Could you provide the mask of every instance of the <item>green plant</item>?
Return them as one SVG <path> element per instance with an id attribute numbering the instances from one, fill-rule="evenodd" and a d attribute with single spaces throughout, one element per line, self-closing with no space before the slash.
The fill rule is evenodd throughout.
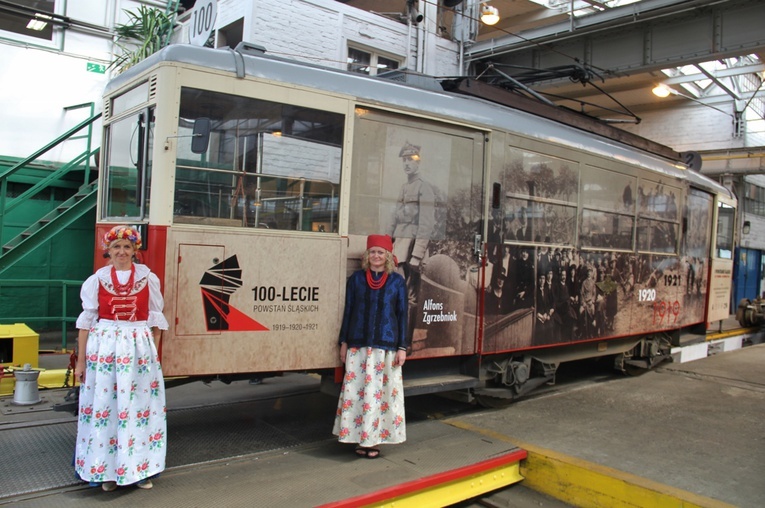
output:
<path id="1" fill-rule="evenodd" d="M 112 61 L 109 67 L 124 70 L 146 58 L 165 46 L 171 32 L 173 23 L 172 19 L 160 9 L 141 6 L 134 12 L 124 10 L 129 18 L 128 22 L 115 26 L 116 39 L 115 44 L 122 50 L 122 54 Z"/>

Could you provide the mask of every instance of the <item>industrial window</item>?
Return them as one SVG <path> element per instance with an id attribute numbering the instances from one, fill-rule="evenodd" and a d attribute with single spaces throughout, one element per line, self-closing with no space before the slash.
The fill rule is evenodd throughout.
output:
<path id="1" fill-rule="evenodd" d="M 54 22 L 53 15 L 56 11 L 56 0 L 14 0 L 0 3 L 0 31 L 11 32 L 6 37 L 40 43 L 54 42 Z"/>
<path id="2" fill-rule="evenodd" d="M 744 208 L 745 212 L 761 216 L 765 216 L 765 188 L 747 182 L 745 185 L 745 199 Z"/>
<path id="3" fill-rule="evenodd" d="M 348 48 L 347 67 L 348 71 L 374 76 L 383 72 L 398 69 L 402 63 L 394 58 L 381 55 L 376 52 L 350 47 Z"/>

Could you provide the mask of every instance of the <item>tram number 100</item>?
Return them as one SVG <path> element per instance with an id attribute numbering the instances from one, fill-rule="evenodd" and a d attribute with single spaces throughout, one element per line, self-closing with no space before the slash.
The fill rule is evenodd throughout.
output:
<path id="1" fill-rule="evenodd" d="M 213 2 L 209 2 L 197 9 L 193 9 L 190 29 L 192 33 L 190 35 L 192 39 L 199 37 L 207 38 L 212 30 L 215 16 L 215 11 Z"/>

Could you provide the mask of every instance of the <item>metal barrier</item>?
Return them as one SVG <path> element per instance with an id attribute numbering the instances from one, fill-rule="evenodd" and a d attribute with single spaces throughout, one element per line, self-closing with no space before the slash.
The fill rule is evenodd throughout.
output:
<path id="1" fill-rule="evenodd" d="M 0 290 L 6 287 L 21 287 L 25 288 L 34 287 L 45 287 L 49 288 L 59 286 L 61 294 L 61 310 L 60 315 L 54 316 L 4 316 L 0 317 L 0 324 L 10 324 L 22 322 L 26 323 L 35 322 L 61 322 L 62 339 L 61 346 L 62 350 L 67 349 L 67 325 L 70 323 L 75 323 L 80 310 L 76 307 L 76 313 L 73 317 L 68 315 L 67 292 L 70 288 L 80 288 L 84 281 L 47 279 L 42 280 L 38 279 L 5 279 L 0 281 Z"/>

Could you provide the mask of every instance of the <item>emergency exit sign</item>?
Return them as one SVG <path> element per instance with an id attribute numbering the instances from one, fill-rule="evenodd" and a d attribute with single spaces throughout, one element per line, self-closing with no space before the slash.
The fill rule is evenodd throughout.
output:
<path id="1" fill-rule="evenodd" d="M 102 64 L 99 64 L 88 62 L 86 68 L 87 72 L 92 72 L 96 73 L 103 74 L 106 72 L 106 66 Z"/>

